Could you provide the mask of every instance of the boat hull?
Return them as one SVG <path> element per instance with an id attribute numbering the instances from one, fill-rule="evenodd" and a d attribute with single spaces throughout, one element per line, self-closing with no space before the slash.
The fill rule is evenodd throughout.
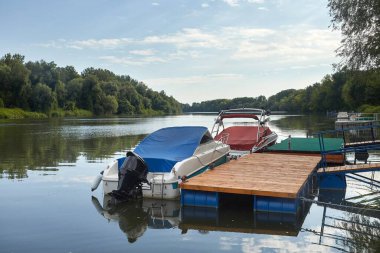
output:
<path id="1" fill-rule="evenodd" d="M 162 199 L 178 199 L 180 195 L 180 189 L 179 185 L 183 179 L 187 179 L 202 173 L 211 168 L 215 167 L 228 161 L 227 155 L 230 150 L 228 145 L 223 144 L 218 147 L 213 149 L 199 149 L 196 154 L 176 164 L 170 172 L 166 173 L 148 173 L 147 177 L 149 184 L 144 183 L 142 186 L 143 197 L 147 198 Z M 113 163 L 109 164 L 103 174 L 103 188 L 104 194 L 108 194 L 117 189 L 118 185 L 118 172 L 125 158 L 125 157 L 115 160 Z"/>

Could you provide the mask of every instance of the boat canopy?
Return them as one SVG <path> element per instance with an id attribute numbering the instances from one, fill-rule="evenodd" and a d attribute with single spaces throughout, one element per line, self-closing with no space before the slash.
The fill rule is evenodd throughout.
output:
<path id="1" fill-rule="evenodd" d="M 139 145 L 133 151 L 142 157 L 148 166 L 148 172 L 170 172 L 175 164 L 193 155 L 196 149 L 200 144 L 203 137 L 208 131 L 207 127 L 197 126 L 185 126 L 181 127 L 173 127 L 163 128 L 154 132 L 141 141 Z"/>

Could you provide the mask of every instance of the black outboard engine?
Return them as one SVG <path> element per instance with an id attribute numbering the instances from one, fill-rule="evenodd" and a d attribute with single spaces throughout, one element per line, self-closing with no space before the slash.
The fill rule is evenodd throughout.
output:
<path id="1" fill-rule="evenodd" d="M 130 199 L 142 198 L 142 183 L 148 183 L 147 178 L 148 168 L 146 164 L 142 158 L 133 152 L 129 151 L 125 160 L 120 168 L 118 177 L 119 179 L 118 186 L 117 190 L 112 191 L 111 195 L 118 201 L 127 201 Z"/>

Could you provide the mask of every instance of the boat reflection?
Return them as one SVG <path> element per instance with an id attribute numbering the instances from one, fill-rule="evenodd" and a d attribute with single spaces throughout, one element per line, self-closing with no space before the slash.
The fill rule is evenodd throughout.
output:
<path id="1" fill-rule="evenodd" d="M 206 233 L 209 231 L 218 231 L 244 233 L 267 234 L 274 235 L 297 236 L 301 228 L 305 218 L 309 210 L 311 203 L 303 203 L 297 214 L 281 213 L 255 212 L 251 210 L 231 207 L 225 208 L 219 210 L 210 208 L 181 207 L 179 201 L 146 199 L 142 199 L 116 204 L 113 202 L 112 198 L 104 195 L 103 204 L 102 206 L 96 197 L 92 197 L 92 201 L 98 212 L 108 220 L 118 222 L 120 228 L 126 235 L 130 243 L 134 242 L 145 233 L 146 229 L 162 229 L 179 228 L 179 233 L 184 234 L 189 230 L 197 230 L 202 233 Z"/>
<path id="2" fill-rule="evenodd" d="M 103 205 L 101 205 L 98 199 L 93 196 L 92 201 L 97 211 L 109 221 L 117 221 L 121 230 L 125 233 L 130 243 L 134 242 L 143 235 L 147 228 L 154 229 L 166 229 L 176 227 L 179 225 L 180 217 L 180 203 L 177 201 L 148 199 L 140 199 L 128 202 L 116 203 L 110 196 L 106 195 L 103 198 Z"/>

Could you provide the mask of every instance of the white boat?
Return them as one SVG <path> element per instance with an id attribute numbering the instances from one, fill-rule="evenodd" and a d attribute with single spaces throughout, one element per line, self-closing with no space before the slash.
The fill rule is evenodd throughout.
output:
<path id="1" fill-rule="evenodd" d="M 138 144 L 133 152 L 146 164 L 148 172 L 146 177 L 147 181 L 142 183 L 142 193 L 143 197 L 163 199 L 177 199 L 180 195 L 179 183 L 186 178 L 190 178 L 203 172 L 210 168 L 217 166 L 226 162 L 230 147 L 221 140 L 214 140 L 206 127 L 196 126 L 185 126 L 183 127 L 169 127 L 158 130 L 149 135 Z M 127 157 L 122 157 L 109 164 L 102 174 L 103 186 L 104 193 L 108 194 L 117 189 L 119 182 L 119 172 Z M 94 187 L 96 190 L 96 183 Z"/>
<path id="2" fill-rule="evenodd" d="M 231 149 L 231 157 L 238 157 L 249 153 L 262 151 L 267 147 L 274 144 L 278 137 L 276 133 L 272 131 L 268 126 L 270 112 L 262 109 L 250 108 L 242 108 L 238 109 L 223 110 L 218 114 L 211 132 L 215 137 L 213 138 L 218 139 L 222 138 L 226 139 L 226 144 L 230 145 Z"/>

